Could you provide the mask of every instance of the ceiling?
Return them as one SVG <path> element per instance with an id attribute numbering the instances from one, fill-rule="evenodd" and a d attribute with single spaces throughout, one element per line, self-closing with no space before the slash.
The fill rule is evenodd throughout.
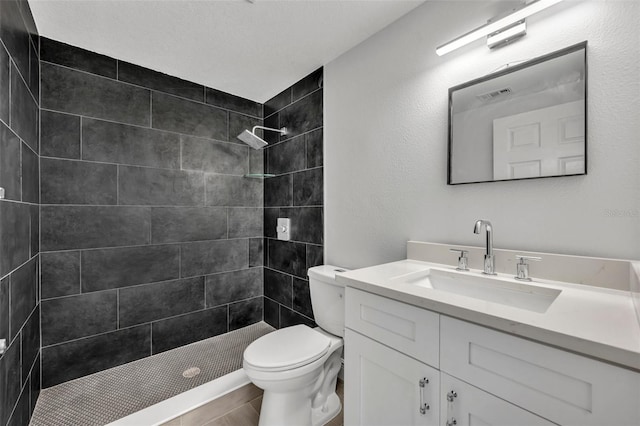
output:
<path id="1" fill-rule="evenodd" d="M 366 39 L 425 1 L 422 0 L 238 0 L 29 0 L 40 35 L 136 64 L 263 103 L 298 80 Z"/>

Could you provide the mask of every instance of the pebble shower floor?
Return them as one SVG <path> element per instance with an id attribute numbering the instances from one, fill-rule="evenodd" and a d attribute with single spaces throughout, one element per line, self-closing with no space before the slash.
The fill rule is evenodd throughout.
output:
<path id="1" fill-rule="evenodd" d="M 204 340 L 74 380 L 43 390 L 40 395 L 30 425 L 35 426 L 81 426 L 104 425 L 181 393 L 242 368 L 242 356 L 245 348 L 256 339 L 274 330 L 271 326 L 261 322 L 229 333 Z M 199 374 L 182 376 L 187 369 L 193 374 L 195 368 L 201 369 Z"/>

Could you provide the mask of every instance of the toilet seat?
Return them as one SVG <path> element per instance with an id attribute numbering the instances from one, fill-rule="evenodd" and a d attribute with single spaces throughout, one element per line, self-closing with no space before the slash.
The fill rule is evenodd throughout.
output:
<path id="1" fill-rule="evenodd" d="M 284 328 L 268 334 L 256 340 L 247 347 L 244 353 L 244 362 L 254 369 L 262 371 L 281 371 L 293 369 L 312 363 L 325 355 L 331 346 L 331 339 L 325 335 L 305 325 L 297 325 L 290 327 Z"/>

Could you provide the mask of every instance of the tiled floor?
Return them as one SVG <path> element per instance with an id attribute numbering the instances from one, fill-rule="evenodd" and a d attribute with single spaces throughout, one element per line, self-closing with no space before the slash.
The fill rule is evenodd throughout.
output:
<path id="1" fill-rule="evenodd" d="M 242 355 L 245 348 L 257 338 L 274 330 L 271 326 L 263 322 L 241 329 L 97 373 L 43 390 L 40 395 L 31 422 L 32 426 L 89 426 L 106 424 L 222 376 L 238 369 L 242 368 Z M 193 378 L 186 378 L 181 374 L 190 367 L 199 367 L 201 372 Z"/>

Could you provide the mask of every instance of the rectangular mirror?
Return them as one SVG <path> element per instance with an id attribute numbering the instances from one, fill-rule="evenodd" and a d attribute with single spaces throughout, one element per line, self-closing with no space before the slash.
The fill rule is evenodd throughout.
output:
<path id="1" fill-rule="evenodd" d="M 448 185 L 586 174 L 587 170 L 586 139 L 586 81 L 587 77 L 586 48 L 588 43 L 584 42 L 499 71 L 449 89 L 449 118 Z"/>

